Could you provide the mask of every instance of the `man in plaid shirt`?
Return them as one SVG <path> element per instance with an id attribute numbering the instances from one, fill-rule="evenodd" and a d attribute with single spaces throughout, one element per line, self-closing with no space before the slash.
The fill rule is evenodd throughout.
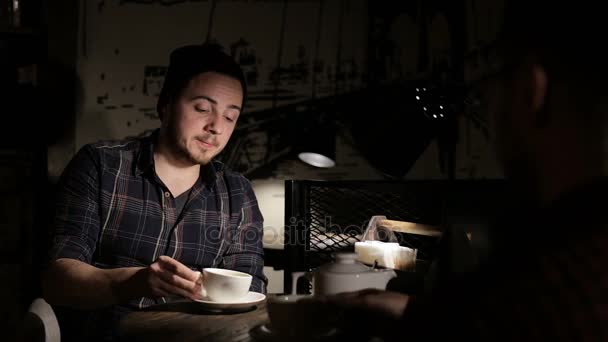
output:
<path id="1" fill-rule="evenodd" d="M 164 302 L 173 295 L 193 299 L 201 299 L 200 269 L 207 267 L 229 268 L 253 275 L 251 291 L 264 292 L 267 280 L 263 274 L 262 217 L 249 181 L 213 159 L 227 144 L 243 107 L 246 94 L 246 85 L 242 71 L 232 58 L 211 45 L 181 47 L 172 52 L 168 70 L 157 106 L 162 126 L 147 137 L 122 141 L 101 142 L 84 146 L 68 165 L 61 178 L 56 207 L 56 219 L 49 264 L 45 273 L 43 286 L 44 296 L 58 311 L 64 340 L 109 339 L 113 337 L 115 325 L 122 314 L 130 310 Z"/>

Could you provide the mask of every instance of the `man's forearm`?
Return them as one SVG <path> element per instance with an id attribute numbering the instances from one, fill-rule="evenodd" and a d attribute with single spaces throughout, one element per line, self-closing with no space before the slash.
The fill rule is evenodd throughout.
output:
<path id="1" fill-rule="evenodd" d="M 137 296 L 133 283 L 138 272 L 144 268 L 133 267 L 110 269 L 101 269 L 74 259 L 58 259 L 50 264 L 43 277 L 43 294 L 46 300 L 52 304 L 76 308 L 101 308 L 126 301 Z"/>

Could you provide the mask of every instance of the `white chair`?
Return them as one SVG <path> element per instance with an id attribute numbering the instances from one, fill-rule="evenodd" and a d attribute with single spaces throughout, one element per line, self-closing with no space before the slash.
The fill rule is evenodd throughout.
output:
<path id="1" fill-rule="evenodd" d="M 60 342 L 61 338 L 59 325 L 55 314 L 51 306 L 42 298 L 37 298 L 31 304 L 24 320 L 23 329 L 23 341 Z"/>

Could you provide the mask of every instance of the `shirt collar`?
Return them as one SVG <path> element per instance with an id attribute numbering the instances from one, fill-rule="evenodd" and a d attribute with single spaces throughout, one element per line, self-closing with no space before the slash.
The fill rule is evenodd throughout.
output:
<path id="1" fill-rule="evenodd" d="M 153 169 L 154 161 L 154 148 L 157 143 L 159 134 L 159 129 L 156 129 L 150 134 L 142 138 L 141 142 L 141 146 L 137 158 L 137 162 L 133 164 L 135 165 L 134 172 L 135 176 L 140 176 L 151 169 Z"/>

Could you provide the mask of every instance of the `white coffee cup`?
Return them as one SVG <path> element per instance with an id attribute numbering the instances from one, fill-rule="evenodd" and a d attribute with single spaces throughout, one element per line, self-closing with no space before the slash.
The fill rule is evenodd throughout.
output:
<path id="1" fill-rule="evenodd" d="M 217 268 L 204 268 L 202 274 L 203 285 L 201 292 L 203 298 L 213 301 L 220 302 L 235 302 L 247 295 L 249 291 L 252 280 L 252 276 L 249 274 L 237 271 Z"/>

